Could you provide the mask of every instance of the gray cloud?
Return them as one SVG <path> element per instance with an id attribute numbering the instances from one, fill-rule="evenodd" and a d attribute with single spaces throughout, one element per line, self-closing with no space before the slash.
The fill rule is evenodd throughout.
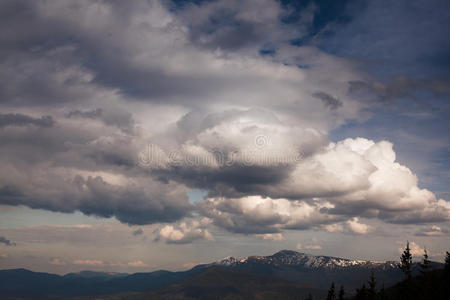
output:
<path id="1" fill-rule="evenodd" d="M 69 112 L 67 115 L 68 118 L 77 117 L 86 118 L 90 118 L 94 119 L 101 116 L 102 114 L 102 109 L 96 108 L 98 109 L 84 111 L 78 110 L 74 110 Z"/>
<path id="2" fill-rule="evenodd" d="M 142 229 L 140 228 L 138 229 L 133 231 L 132 234 L 135 236 L 142 235 L 144 233 Z"/>
<path id="3" fill-rule="evenodd" d="M 0 114 L 0 128 L 8 126 L 20 126 L 33 125 L 39 127 L 52 127 L 55 122 L 51 116 L 43 116 L 40 118 L 35 118 L 27 115 L 10 113 L 11 114 Z"/>
<path id="4" fill-rule="evenodd" d="M 5 245 L 8 246 L 16 246 L 16 243 L 12 242 L 4 237 L 2 236 L 0 236 L 0 243 Z"/>
<path id="5" fill-rule="evenodd" d="M 326 107 L 332 110 L 335 110 L 343 105 L 343 104 L 339 99 L 335 98 L 328 94 L 324 92 L 322 92 L 318 91 L 320 92 L 314 92 L 312 95 L 317 98 L 321 100 L 325 107 Z"/>
<path id="6" fill-rule="evenodd" d="M 433 226 L 429 226 L 421 228 L 414 234 L 417 236 L 435 237 L 444 236 L 449 236 L 450 234 L 450 230 L 446 228 L 444 228 L 440 226 L 432 225 Z"/>
<path id="7" fill-rule="evenodd" d="M 251 0 L 247 1 L 221 0 L 198 5 L 186 5 L 179 13 L 182 21 L 190 26 L 190 37 L 195 44 L 214 49 L 218 48 L 230 51 L 248 50 L 253 51 L 257 51 L 264 47 L 274 47 L 279 44 L 305 35 L 308 27 L 312 21 L 313 8 L 311 7 L 305 10 L 302 18 L 290 26 L 284 26 L 281 19 L 289 14 L 289 10 L 275 2 L 270 0 L 258 1 Z"/>
<path id="8" fill-rule="evenodd" d="M 389 97 L 402 96 L 409 87 L 418 88 L 422 83 L 397 81 L 393 86 L 370 83 L 351 60 L 339 58 L 312 46 L 296 47 L 289 42 L 295 36 L 302 36 L 306 27 L 310 26 L 313 7 L 307 9 L 300 23 L 289 24 L 279 21 L 287 11 L 277 1 L 219 1 L 186 7 L 173 13 L 159 1 L 96 2 L 84 1 L 41 2 L 7 1 L 2 3 L 1 35 L 0 94 L 1 107 L 31 114 L 0 114 L 0 164 L 0 203 L 65 212 L 80 211 L 88 215 L 115 217 L 122 222 L 132 224 L 177 222 L 196 213 L 208 217 L 216 226 L 235 232 L 251 234 L 276 233 L 286 229 L 308 229 L 347 221 L 357 217 L 369 217 L 400 223 L 448 220 L 448 207 L 427 190 L 420 188 L 412 171 L 396 162 L 391 143 L 357 138 L 331 143 L 327 137 L 329 132 L 350 120 L 357 121 L 364 118 L 362 111 L 373 106 L 359 99 L 359 93 L 375 93 Z M 210 238 L 205 225 L 177 223 L 158 233 L 168 243 L 184 243 Z M 162 155 L 156 166 L 138 166 L 138 154 L 144 152 L 150 142 Z M 189 203 L 187 193 L 192 188 L 207 190 L 209 200 L 195 206 Z M 259 49 L 277 44 L 273 55 L 260 55 Z M 438 83 L 435 91 L 446 92 L 447 85 Z M 364 226 L 352 223 L 356 231 L 364 232 Z M 44 113 L 53 117 L 33 118 Z M 222 163 L 232 158 L 232 164 Z"/>

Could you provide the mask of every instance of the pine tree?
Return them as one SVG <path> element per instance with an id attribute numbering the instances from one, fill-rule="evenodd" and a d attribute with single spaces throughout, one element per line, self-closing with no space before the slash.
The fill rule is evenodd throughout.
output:
<path id="1" fill-rule="evenodd" d="M 365 284 L 363 284 L 361 288 L 362 289 L 356 289 L 356 295 L 355 299 L 358 300 L 363 300 L 367 299 L 367 290 Z"/>
<path id="2" fill-rule="evenodd" d="M 421 266 L 421 272 L 423 273 L 427 272 L 430 266 L 430 259 L 429 261 L 427 251 L 428 250 L 424 249 L 423 261 L 422 262 L 420 266 Z"/>
<path id="3" fill-rule="evenodd" d="M 335 289 L 335 285 L 333 281 L 331 285 L 331 286 L 328 292 L 328 294 L 326 300 L 335 300 L 336 298 Z"/>
<path id="4" fill-rule="evenodd" d="M 368 299 L 374 300 L 376 296 L 376 283 L 373 270 L 371 272 L 370 278 L 369 276 L 368 287 L 369 287 L 367 291 L 368 297 Z"/>
<path id="5" fill-rule="evenodd" d="M 445 268 L 444 266 L 445 272 L 445 273 L 449 274 L 450 272 L 450 252 L 446 251 L 445 264 Z"/>
<path id="6" fill-rule="evenodd" d="M 410 250 L 411 250 L 409 246 L 409 241 L 407 241 L 407 244 L 405 249 L 402 255 L 401 256 L 401 260 L 400 267 L 407 277 L 407 279 L 411 279 L 411 274 L 412 256 Z"/>
<path id="7" fill-rule="evenodd" d="M 379 295 L 379 299 L 381 300 L 385 300 L 387 299 L 387 295 L 384 287 L 384 284 L 383 284 L 380 290 Z"/>
<path id="8" fill-rule="evenodd" d="M 344 300 L 345 290 L 344 292 L 344 287 L 341 285 L 338 296 L 338 300 Z"/>

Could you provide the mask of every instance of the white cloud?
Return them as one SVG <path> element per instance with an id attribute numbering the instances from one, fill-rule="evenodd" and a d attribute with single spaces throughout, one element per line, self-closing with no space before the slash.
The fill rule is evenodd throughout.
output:
<path id="1" fill-rule="evenodd" d="M 350 220 L 349 219 L 346 223 L 349 229 L 352 233 L 359 234 L 365 234 L 369 233 L 372 229 L 371 226 L 359 222 L 359 218 L 355 217 Z"/>
<path id="2" fill-rule="evenodd" d="M 279 233 L 267 233 L 265 234 L 255 234 L 256 237 L 261 238 L 264 240 L 281 241 L 285 240 L 283 234 Z"/>
<path id="3" fill-rule="evenodd" d="M 135 260 L 137 261 L 132 261 L 127 263 L 128 266 L 135 267 L 148 267 L 149 265 L 140 260 Z"/>
<path id="4" fill-rule="evenodd" d="M 413 242 L 409 242 L 410 250 L 411 254 L 417 258 L 417 257 L 421 257 L 420 258 L 424 255 L 424 247 L 419 246 L 417 243 Z M 398 252 L 401 254 L 406 249 L 404 248 L 398 248 Z"/>
<path id="5" fill-rule="evenodd" d="M 322 248 L 322 246 L 318 244 L 310 244 L 304 245 L 301 243 L 297 243 L 297 247 L 296 245 L 297 250 L 321 250 Z"/>
<path id="6" fill-rule="evenodd" d="M 65 261 L 58 258 L 55 258 L 51 259 L 49 263 L 53 265 L 55 265 L 64 266 L 68 264 Z M 81 262 L 80 260 L 79 262 Z"/>
<path id="7" fill-rule="evenodd" d="M 208 230 L 203 228 L 207 225 L 210 224 L 210 220 L 204 217 L 201 221 L 193 220 L 190 222 L 181 222 L 176 225 L 166 225 L 156 231 L 156 240 L 162 239 L 169 244 L 184 244 L 191 243 L 196 240 L 208 240 L 213 242 L 214 238 Z"/>
<path id="8" fill-rule="evenodd" d="M 95 266 L 103 266 L 104 264 L 105 263 L 101 260 L 87 259 L 76 259 L 78 260 L 74 260 L 72 263 L 76 265 L 80 265 Z"/>

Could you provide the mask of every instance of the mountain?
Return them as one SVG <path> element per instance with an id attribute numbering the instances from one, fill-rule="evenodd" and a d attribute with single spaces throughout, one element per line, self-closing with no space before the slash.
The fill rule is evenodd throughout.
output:
<path id="1" fill-rule="evenodd" d="M 214 264 L 226 266 L 240 266 L 248 264 L 256 263 L 276 266 L 289 265 L 302 266 L 306 268 L 319 269 L 330 269 L 354 267 L 370 268 L 397 269 L 397 263 L 392 261 L 382 262 L 377 262 L 362 260 L 353 260 L 341 258 L 325 256 L 316 256 L 289 250 L 282 250 L 270 256 L 251 256 L 241 259 L 237 259 L 233 257 L 227 257 L 214 263 Z"/>
<path id="2" fill-rule="evenodd" d="M 341 258 L 325 256 L 316 256 L 289 250 L 283 250 L 269 256 L 251 256 L 241 259 L 237 259 L 233 257 L 228 257 L 208 265 L 218 265 L 249 273 L 275 277 L 281 279 L 299 282 L 320 289 L 328 289 L 332 281 L 338 286 L 343 285 L 349 290 L 353 291 L 367 281 L 372 270 L 379 283 L 383 283 L 387 286 L 395 283 L 402 279 L 404 275 L 398 267 L 396 262 L 389 261 L 385 262 L 378 262 L 362 260 L 353 260 Z M 418 273 L 419 268 L 418 264 L 413 264 L 413 273 Z M 432 263 L 432 268 L 442 268 L 442 264 L 436 263 Z"/>
<path id="3" fill-rule="evenodd" d="M 188 271 L 174 272 L 161 270 L 152 272 L 129 274 L 85 271 L 77 273 L 70 273 L 63 276 L 53 274 L 32 272 L 24 269 L 0 270 L 0 291 L 1 299 L 58 299 L 79 296 L 87 296 L 149 291 L 164 291 L 164 288 L 176 285 L 180 294 L 200 288 L 200 292 L 207 294 L 208 284 L 204 287 L 197 285 L 204 279 L 213 287 L 211 291 L 218 289 L 223 284 L 227 286 L 226 281 L 232 286 L 234 291 L 249 289 L 246 282 L 253 282 L 255 291 L 262 290 L 262 286 L 267 286 L 269 295 L 272 288 L 284 286 L 288 289 L 293 288 L 303 292 L 317 293 L 328 290 L 332 281 L 338 287 L 343 284 L 350 293 L 367 281 L 372 270 L 378 283 L 389 286 L 401 280 L 404 276 L 394 262 L 375 262 L 359 260 L 352 260 L 334 257 L 311 255 L 294 251 L 283 250 L 269 256 L 251 256 L 241 259 L 230 257 L 208 264 L 196 266 Z M 273 286 L 267 285 L 266 278 L 270 278 L 277 284 Z M 432 268 L 442 268 L 443 264 L 433 263 Z M 235 282 L 233 278 L 242 278 L 241 282 Z M 413 268 L 418 274 L 418 267 L 416 263 Z"/>
<path id="4" fill-rule="evenodd" d="M 133 291 L 143 291 L 153 289 L 170 284 L 195 272 L 196 271 L 174 272 L 166 271 L 162 270 L 153 272 L 129 274 L 119 273 L 109 273 L 86 271 L 78 273 L 70 273 L 63 276 L 53 274 L 34 272 L 23 269 L 12 269 L 10 270 L 0 270 L 0 299 L 65 299 L 76 296 L 99 295 L 112 294 Z"/>

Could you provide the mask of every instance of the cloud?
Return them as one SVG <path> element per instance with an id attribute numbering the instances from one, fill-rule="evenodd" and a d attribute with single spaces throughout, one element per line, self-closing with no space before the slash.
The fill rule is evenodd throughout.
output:
<path id="1" fill-rule="evenodd" d="M 0 105 L 15 113 L 2 115 L 8 124 L 35 124 L 31 126 L 5 126 L 0 133 L 3 170 L 0 174 L 0 203 L 63 212 L 81 212 L 102 217 L 115 217 L 124 223 L 141 224 L 178 221 L 193 212 L 186 193 L 191 188 L 203 188 L 216 195 L 224 190 L 241 195 L 258 190 L 258 186 L 280 180 L 288 175 L 290 166 L 267 167 L 260 164 L 253 167 L 233 167 L 222 169 L 181 167 L 164 170 L 144 170 L 138 166 L 137 155 L 151 141 L 163 149 L 174 148 L 189 156 L 210 151 L 217 141 L 214 136 L 218 134 L 237 144 L 257 134 L 269 135 L 275 144 L 282 139 L 278 146 L 271 146 L 269 160 L 284 158 L 287 152 L 279 153 L 293 134 L 299 139 L 289 144 L 288 152 L 297 153 L 300 146 L 305 153 L 313 152 L 325 139 L 324 131 L 358 115 L 359 103 L 345 96 L 345 90 L 334 93 L 327 88 L 342 84 L 330 70 L 336 70 L 344 80 L 358 79 L 349 61 L 337 60 L 315 48 L 301 49 L 285 45 L 271 58 L 260 55 L 259 48 L 268 41 L 286 43 L 297 33 L 299 24 L 285 26 L 280 20 L 286 10 L 276 2 L 266 1 L 265 10 L 255 15 L 255 2 L 222 2 L 204 6 L 192 6 L 175 14 L 158 1 L 128 2 L 126 11 L 119 2 L 94 4 L 85 1 L 74 6 L 72 1 L 56 4 L 37 1 L 32 3 L 4 2 L 2 6 L 7 15 L 17 15 L 18 19 L 2 18 L 2 28 L 14 28 L 15 34 L 2 30 L 2 44 L 9 45 L 2 48 Z M 262 31 L 274 33 L 234 42 L 225 37 L 233 37 L 233 27 L 209 34 L 201 31 L 210 14 L 219 16 L 223 8 L 248 29 L 249 37 Z M 326 87 L 320 89 L 344 101 L 346 109 L 328 118 L 329 114 L 311 95 L 310 91 L 319 77 Z M 315 69 L 328 69 L 327 73 L 312 71 L 308 76 L 295 63 L 309 58 Z M 242 133 L 229 136 L 230 123 Z M 247 118 L 254 118 L 253 124 L 235 125 Z M 251 183 L 239 180 L 245 172 Z M 283 105 L 274 104 L 274 98 L 283 99 Z M 239 157 L 241 163 L 252 156 Z M 26 10 L 30 17 L 17 13 Z M 34 118 L 45 114 L 52 117 Z M 286 29 L 292 33 L 280 35 Z M 73 36 L 74 40 L 68 41 L 66 36 Z M 217 50 L 215 45 L 221 45 L 223 50 Z M 256 160 L 267 156 L 263 152 Z M 271 126 L 263 126 L 270 119 Z M 258 128 L 250 130 L 256 122 Z"/>
<path id="2" fill-rule="evenodd" d="M 255 234 L 255 236 L 264 240 L 278 241 L 282 241 L 285 240 L 284 236 L 280 233 L 267 233 L 265 234 Z"/>
<path id="3" fill-rule="evenodd" d="M 22 114 L 14 113 L 8 114 L 0 114 L 0 128 L 3 128 L 7 126 L 20 126 L 33 125 L 39 127 L 52 127 L 55 122 L 51 116 L 43 116 L 40 118 L 34 118 L 30 116 Z"/>
<path id="4" fill-rule="evenodd" d="M 416 236 L 426 236 L 430 237 L 437 236 L 446 236 L 450 235 L 450 230 L 440 227 L 441 226 L 431 225 L 433 226 L 429 226 L 422 228 L 415 233 Z"/>
<path id="5" fill-rule="evenodd" d="M 76 265 L 80 265 L 95 266 L 103 266 L 104 264 L 105 263 L 101 260 L 83 259 L 76 259 L 78 260 L 74 260 L 72 263 Z"/>
<path id="6" fill-rule="evenodd" d="M 142 229 L 140 228 L 135 230 L 131 233 L 135 236 L 142 235 L 144 233 Z"/>
<path id="7" fill-rule="evenodd" d="M 197 240 L 214 240 L 214 238 L 208 230 L 203 228 L 211 222 L 205 218 L 200 221 L 194 220 L 190 222 L 182 222 L 175 226 L 171 225 L 166 225 L 156 231 L 156 241 L 160 240 L 164 240 L 168 244 L 186 244 L 191 243 Z"/>
<path id="8" fill-rule="evenodd" d="M 68 118 L 80 117 L 83 118 L 96 118 L 101 116 L 103 111 L 101 110 L 103 109 L 96 108 L 98 109 L 84 111 L 78 110 L 74 110 L 69 112 L 67 115 Z"/>
<path id="9" fill-rule="evenodd" d="M 330 95 L 326 93 L 322 92 L 318 91 L 320 92 L 315 92 L 311 95 L 321 100 L 325 107 L 329 108 L 331 110 L 335 110 L 343 105 L 343 104 L 339 99 L 335 98 Z"/>
<path id="10" fill-rule="evenodd" d="M 297 250 L 321 250 L 322 248 L 323 247 L 319 244 L 316 243 L 318 242 L 316 238 L 313 238 L 313 244 L 310 244 L 304 245 L 301 243 L 297 243 L 297 247 L 296 245 Z"/>
<path id="11" fill-rule="evenodd" d="M 64 261 L 58 258 L 55 258 L 51 259 L 49 263 L 53 265 L 55 265 L 64 266 L 68 264 Z M 80 262 L 82 261 L 78 261 L 76 262 Z M 77 263 L 80 264 L 82 263 Z"/>
<path id="12" fill-rule="evenodd" d="M 127 263 L 128 266 L 135 267 L 148 267 L 149 265 L 144 263 L 140 260 L 135 260 L 137 261 L 132 261 Z"/>
<path id="13" fill-rule="evenodd" d="M 24 247 L 28 248 L 32 245 L 60 245 L 61 243 L 73 245 L 76 249 L 80 248 L 84 249 L 90 245 L 94 244 L 105 245 L 106 247 L 119 248 L 125 245 L 141 245 L 146 242 L 141 239 L 136 239 L 130 232 L 130 227 L 115 220 L 109 220 L 100 223 L 88 224 L 64 225 L 49 225 L 27 226 L 0 228 L 0 235 L 5 235 L 15 239 L 18 245 Z M 53 257 L 60 258 L 61 247 L 56 246 L 49 250 Z"/>
<path id="14" fill-rule="evenodd" d="M 359 234 L 365 234 L 369 233 L 372 229 L 372 227 L 366 224 L 361 223 L 359 222 L 359 218 L 355 217 L 350 220 L 349 219 L 346 223 L 348 227 L 348 228 L 352 233 Z"/>
<path id="15" fill-rule="evenodd" d="M 200 204 L 200 208 L 205 215 L 213 220 L 215 225 L 226 229 L 232 232 L 251 234 L 275 234 L 280 232 L 283 228 L 288 229 L 309 229 L 318 224 L 335 222 L 339 220 L 338 216 L 323 214 L 319 211 L 328 203 L 321 203 L 309 204 L 303 201 L 290 201 L 286 199 L 278 199 L 264 198 L 257 196 L 249 196 L 249 197 L 226 199 L 228 198 L 210 198 L 204 203 Z"/>
<path id="16" fill-rule="evenodd" d="M 369 233 L 371 228 L 358 220 L 374 218 L 393 223 L 436 223 L 450 220 L 450 207 L 448 202 L 421 188 L 417 176 L 406 166 L 397 162 L 392 142 L 357 138 L 330 142 L 328 135 L 342 125 L 368 119 L 367 110 L 374 106 L 361 98 L 360 91 L 397 96 L 422 83 L 400 79 L 382 84 L 361 71 L 355 61 L 330 54 L 312 45 L 294 46 L 291 41 L 308 35 L 309 27 L 314 25 L 315 7 L 311 5 L 303 10 L 300 19 L 290 23 L 281 20 L 290 14 L 289 7 L 274 1 L 217 1 L 172 8 L 167 2 L 154 1 L 135 1 L 115 2 L 66 1 L 59 3 L 6 1 L 0 5 L 7 16 L 1 19 L 0 33 L 2 45 L 0 67 L 0 106 L 11 113 L 0 115 L 0 165 L 0 203 L 68 213 L 77 212 L 106 218 L 115 217 L 121 222 L 141 225 L 168 222 L 157 233 L 158 238 L 170 243 L 183 243 L 212 238 L 207 225 L 180 221 L 198 214 L 211 218 L 213 224 L 228 231 L 278 239 L 284 230 L 322 229 L 332 232 Z M 207 190 L 207 200 L 192 205 L 186 193 L 193 189 Z M 444 81 L 427 81 L 443 94 L 447 89 Z M 157 161 L 146 160 L 149 149 L 155 150 Z M 378 10 L 384 7 L 372 4 Z"/>
<path id="17" fill-rule="evenodd" d="M 3 244 L 7 246 L 16 246 L 16 243 L 12 242 L 4 237 L 2 236 L 0 236 L 0 244 Z"/>
<path id="18" fill-rule="evenodd" d="M 418 257 L 416 256 L 422 257 L 424 253 L 425 249 L 414 242 L 410 242 L 409 244 L 410 248 L 410 251 L 412 255 Z M 398 252 L 401 254 L 402 252 L 403 254 L 404 248 L 398 248 Z"/>
<path id="19" fill-rule="evenodd" d="M 315 227 L 321 227 L 334 232 L 345 231 L 358 234 L 368 234 L 372 229 L 369 225 L 359 223 L 359 217 L 377 218 L 387 222 L 400 223 L 418 223 L 433 220 L 446 221 L 450 216 L 448 202 L 436 199 L 430 191 L 417 187 L 417 177 L 406 167 L 395 162 L 395 153 L 390 142 L 382 141 L 377 143 L 366 139 L 358 138 L 332 143 L 322 148 L 312 155 L 306 157 L 294 164 L 285 177 L 269 185 L 259 184 L 253 193 L 258 193 L 266 197 L 256 196 L 232 197 L 233 193 L 228 197 L 210 197 L 208 201 L 197 204 L 203 214 L 214 220 L 214 224 L 233 232 L 261 234 L 266 233 L 276 233 L 283 229 L 307 229 Z M 224 188 L 223 193 L 230 191 Z"/>
<path id="20" fill-rule="evenodd" d="M 288 16 L 289 10 L 278 3 L 274 1 L 266 0 L 260 1 L 248 0 L 244 1 L 226 0 L 220 0 L 221 1 L 208 2 L 202 5 L 187 5 L 179 12 L 182 21 L 190 26 L 190 39 L 196 44 L 209 48 L 214 49 L 218 48 L 233 51 L 254 50 L 268 45 L 273 47 L 281 42 L 286 42 L 292 39 L 297 38 L 305 34 L 308 25 L 312 22 L 312 18 L 308 18 L 307 14 L 313 11 L 304 12 L 305 17 L 290 26 L 284 25 L 280 20 L 284 17 Z"/>

